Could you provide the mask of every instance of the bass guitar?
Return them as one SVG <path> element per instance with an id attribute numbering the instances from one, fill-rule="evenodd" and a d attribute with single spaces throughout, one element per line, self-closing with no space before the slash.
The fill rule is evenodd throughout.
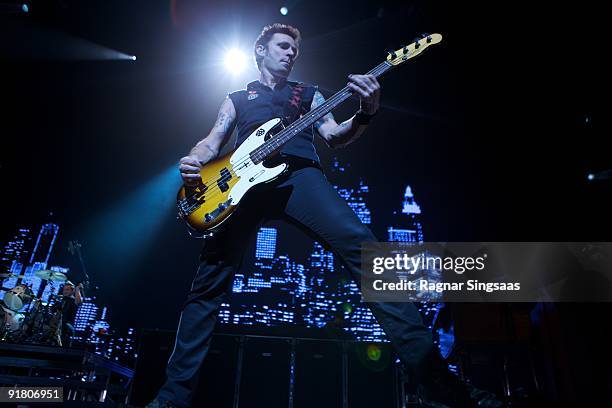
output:
<path id="1" fill-rule="evenodd" d="M 287 142 L 348 99 L 354 92 L 346 86 L 321 104 L 284 128 L 280 118 L 271 119 L 255 129 L 247 139 L 234 150 L 205 164 L 200 171 L 202 183 L 195 187 L 184 186 L 179 190 L 177 200 L 179 217 L 186 222 L 193 236 L 207 237 L 213 235 L 231 216 L 238 207 L 241 200 L 249 190 L 263 183 L 268 183 L 276 179 L 289 168 L 287 164 L 277 162 L 270 166 L 270 162 Z M 428 47 L 440 43 L 443 38 L 440 34 L 424 35 L 414 42 L 395 51 L 390 52 L 385 61 L 370 70 L 367 74 L 379 77 L 391 69 L 423 53 Z"/>

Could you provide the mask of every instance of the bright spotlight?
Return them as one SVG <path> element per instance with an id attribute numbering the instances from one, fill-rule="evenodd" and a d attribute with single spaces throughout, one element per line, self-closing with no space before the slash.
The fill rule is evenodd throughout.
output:
<path id="1" fill-rule="evenodd" d="M 587 179 L 590 181 L 594 180 L 595 178 L 594 174 L 590 173 L 587 175 Z"/>
<path id="2" fill-rule="evenodd" d="M 29 12 L 29 8 L 27 4 L 23 4 L 22 6 L 22 10 L 24 13 L 28 13 Z"/>
<path id="3" fill-rule="evenodd" d="M 284 16 L 286 16 L 288 13 L 288 8 L 284 6 L 280 8 L 280 13 Z"/>
<path id="4" fill-rule="evenodd" d="M 131 58 L 134 62 L 137 58 L 136 56 L 131 56 Z"/>
<path id="5" fill-rule="evenodd" d="M 226 67 L 230 71 L 234 74 L 237 74 L 243 71 L 246 65 L 247 58 L 244 53 L 237 49 L 232 49 L 226 54 L 224 62 Z"/>

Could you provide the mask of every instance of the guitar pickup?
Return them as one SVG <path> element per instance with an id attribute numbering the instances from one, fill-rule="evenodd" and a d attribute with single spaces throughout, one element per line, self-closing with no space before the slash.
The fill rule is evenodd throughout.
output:
<path id="1" fill-rule="evenodd" d="M 220 177 L 217 181 L 217 184 L 221 192 L 225 192 L 229 190 L 229 186 L 227 182 L 232 178 L 232 176 L 230 172 L 227 168 L 224 167 L 220 172 Z"/>

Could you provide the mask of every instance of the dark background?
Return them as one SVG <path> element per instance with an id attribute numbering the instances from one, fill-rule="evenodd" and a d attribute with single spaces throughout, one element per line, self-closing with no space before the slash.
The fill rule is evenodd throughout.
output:
<path id="1" fill-rule="evenodd" d="M 2 94 L 0 174 L 4 210 L 1 225 L 1 241 L 7 240 L 18 226 L 53 220 L 62 228 L 53 264 L 70 263 L 64 249 L 69 239 L 80 239 L 92 279 L 100 286 L 99 299 L 110 306 L 112 324 L 174 329 L 181 301 L 195 271 L 200 242 L 189 238 L 180 222 L 176 221 L 172 201 L 179 181 L 175 163 L 210 129 L 224 95 L 253 79 L 253 71 L 233 80 L 219 63 L 226 48 L 237 45 L 248 52 L 263 25 L 278 21 L 296 25 L 303 33 L 301 54 L 291 79 L 319 84 L 327 97 L 345 84 L 347 74 L 367 71 L 385 58 L 387 50 L 400 48 L 422 32 L 442 32 L 444 43 L 385 76 L 382 82 L 382 109 L 366 135 L 346 149 L 331 152 L 320 142 L 317 148 L 325 166 L 335 156 L 351 165 L 350 172 L 371 185 L 370 206 L 379 212 L 373 216 L 373 231 L 384 240 L 385 215 L 398 208 L 404 186 L 410 183 L 422 208 L 427 241 L 610 241 L 611 180 L 589 182 L 585 176 L 612 168 L 606 142 L 608 122 L 601 105 L 603 84 L 596 11 L 588 2 L 572 3 L 499 2 L 385 1 L 294 1 L 286 18 L 278 14 L 282 1 L 33 1 L 28 15 L 2 15 Z M 97 60 L 99 46 L 137 56 L 137 60 Z M 343 121 L 357 109 L 354 100 L 337 111 L 336 118 Z"/>

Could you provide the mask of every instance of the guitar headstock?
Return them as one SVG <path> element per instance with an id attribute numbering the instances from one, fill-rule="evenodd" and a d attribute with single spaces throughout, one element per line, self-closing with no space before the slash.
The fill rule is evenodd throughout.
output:
<path id="1" fill-rule="evenodd" d="M 420 38 L 416 39 L 414 42 L 395 51 L 390 51 L 386 61 L 391 65 L 396 66 L 404 62 L 419 55 L 429 47 L 439 43 L 442 41 L 442 34 L 425 34 Z"/>

